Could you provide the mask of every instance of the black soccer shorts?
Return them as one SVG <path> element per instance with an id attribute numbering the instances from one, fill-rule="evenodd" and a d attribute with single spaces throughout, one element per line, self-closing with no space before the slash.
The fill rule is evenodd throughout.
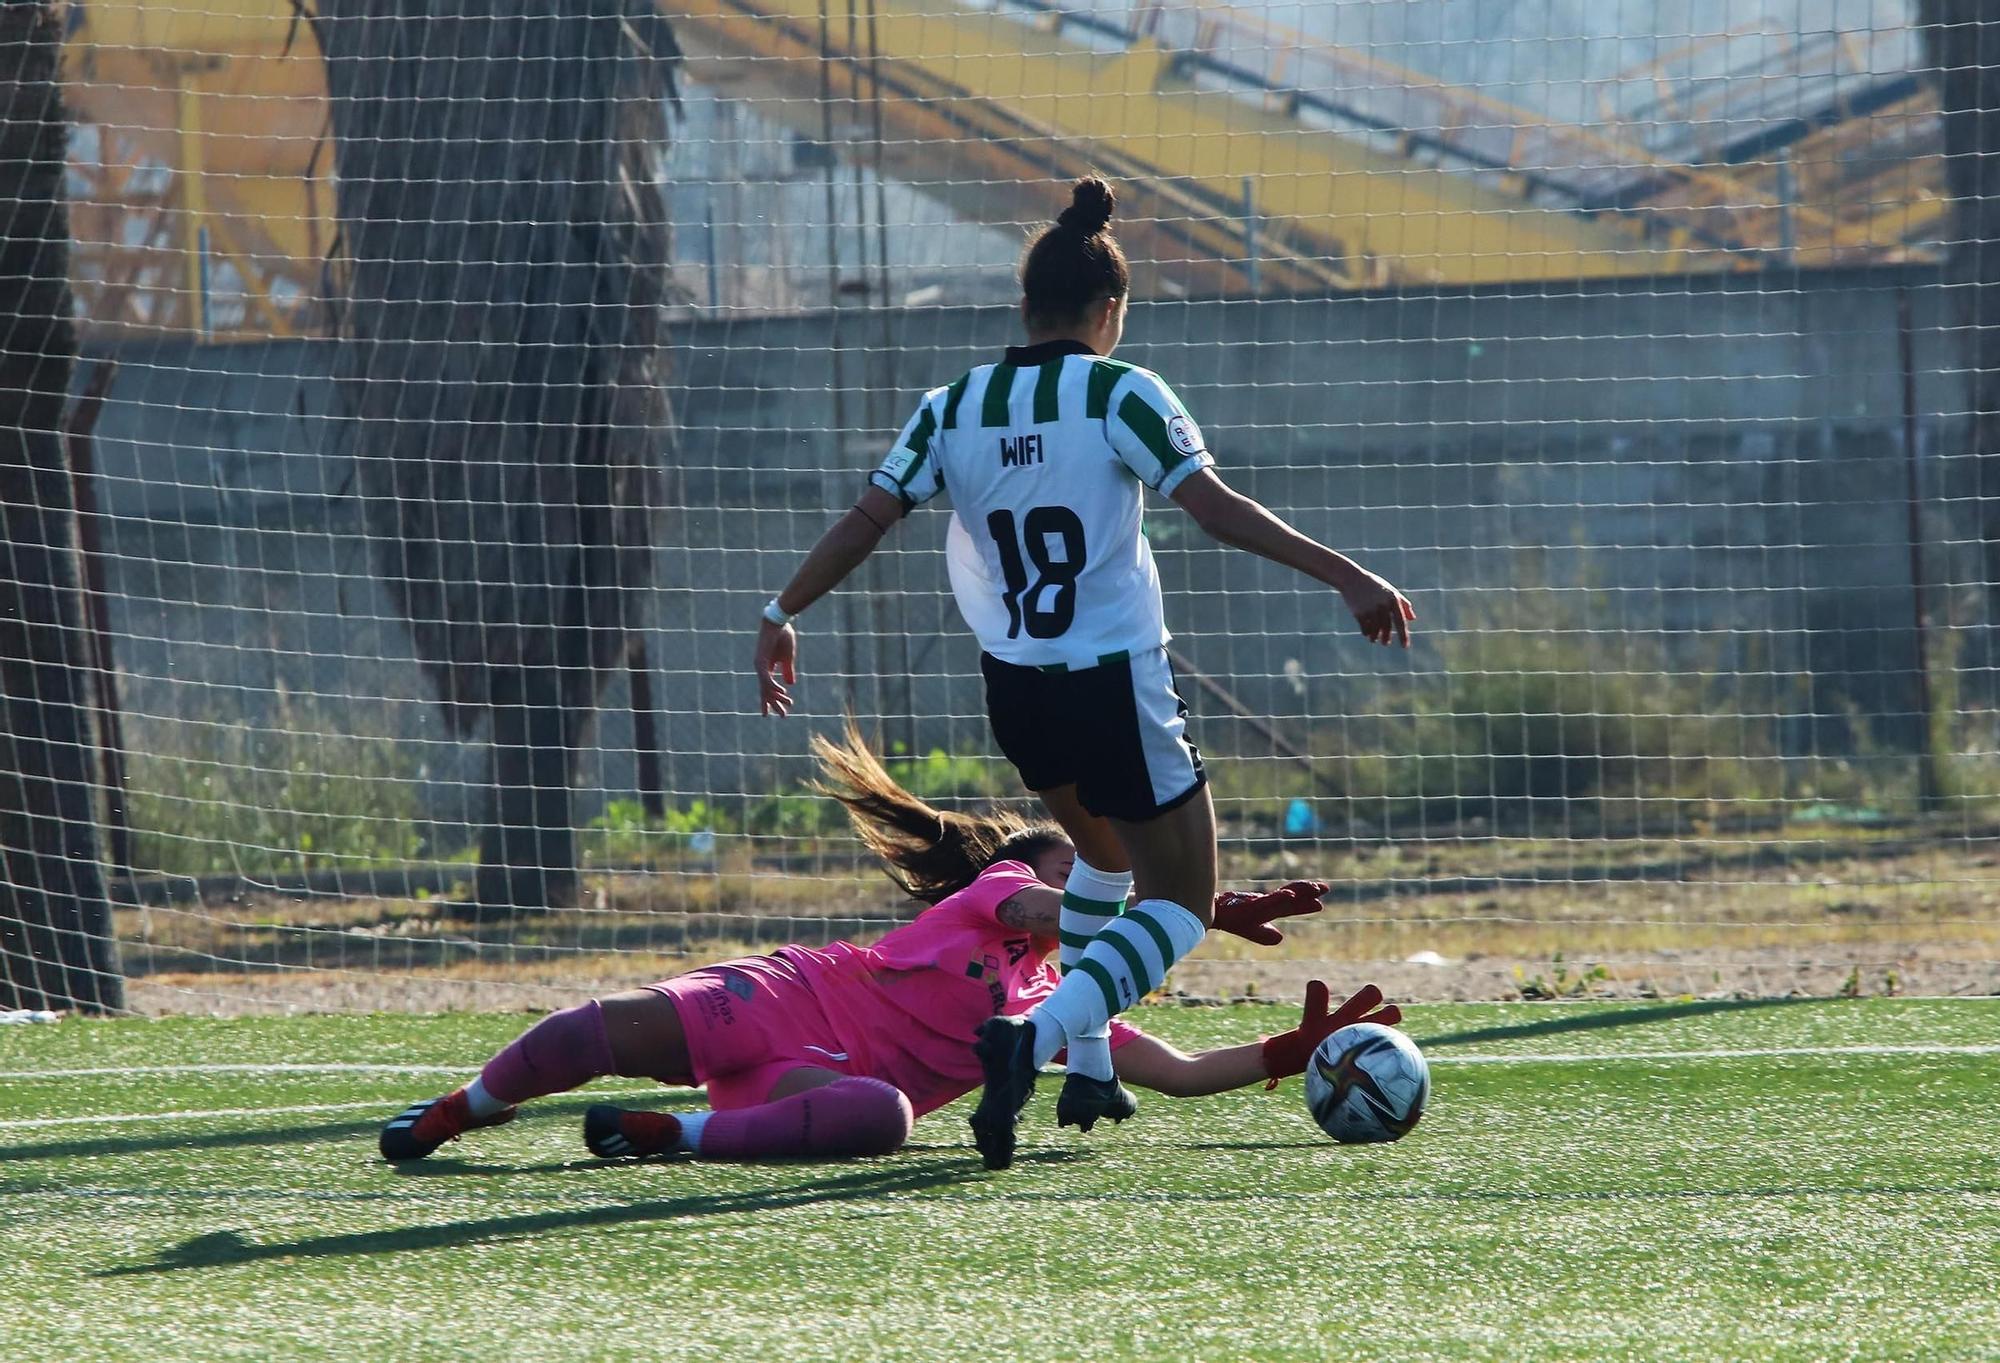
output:
<path id="1" fill-rule="evenodd" d="M 1187 710 L 1163 647 L 1134 656 L 1114 656 L 1085 669 L 1041 668 L 1012 664 L 982 653 L 989 721 L 997 744 L 1030 790 L 1039 791 L 1074 784 L 1082 807 L 1099 816 L 1142 823 L 1190 800 L 1208 781 L 1200 756 L 1186 736 Z"/>

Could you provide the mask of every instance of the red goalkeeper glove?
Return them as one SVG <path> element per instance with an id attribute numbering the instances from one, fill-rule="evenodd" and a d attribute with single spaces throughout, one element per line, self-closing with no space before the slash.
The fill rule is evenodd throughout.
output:
<path id="1" fill-rule="evenodd" d="M 1382 991 L 1374 984 L 1365 985 L 1329 1014 L 1330 992 L 1326 983 L 1316 980 L 1308 982 L 1300 1026 L 1262 1041 L 1262 1059 L 1268 1078 L 1266 1089 L 1274 1089 L 1282 1078 L 1303 1073 L 1318 1042 L 1339 1029 L 1356 1022 L 1370 1022 L 1392 1027 L 1402 1021 L 1399 1006 L 1383 1003 Z"/>
<path id="2" fill-rule="evenodd" d="M 1277 945 L 1284 937 L 1283 930 L 1271 925 L 1272 919 L 1318 913 L 1322 907 L 1320 900 L 1329 887 L 1325 882 L 1297 881 L 1270 892 L 1225 891 L 1214 898 L 1212 910 L 1212 928 L 1231 933 L 1259 945 Z"/>

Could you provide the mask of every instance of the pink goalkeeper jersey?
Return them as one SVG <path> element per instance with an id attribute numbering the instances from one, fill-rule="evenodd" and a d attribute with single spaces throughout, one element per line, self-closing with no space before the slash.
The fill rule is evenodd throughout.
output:
<path id="1" fill-rule="evenodd" d="M 820 949 L 789 945 L 775 953 L 794 964 L 812 990 L 856 1072 L 881 1077 L 903 1089 L 919 1116 L 956 1099 L 982 1083 L 972 1046 L 977 1027 L 993 1014 L 1023 1014 L 1056 988 L 1059 976 L 1045 958 L 1048 945 L 999 923 L 998 906 L 1022 889 L 1042 885 L 1024 863 L 1006 860 L 989 868 L 971 885 L 866 947 L 838 941 Z M 1114 1049 L 1140 1033 L 1116 1018 L 1111 1023 Z"/>

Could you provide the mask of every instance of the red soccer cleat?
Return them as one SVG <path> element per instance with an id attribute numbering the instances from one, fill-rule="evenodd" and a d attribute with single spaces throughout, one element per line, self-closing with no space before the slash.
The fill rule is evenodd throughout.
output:
<path id="1" fill-rule="evenodd" d="M 641 1158 L 669 1153 L 677 1149 L 681 1132 L 680 1120 L 672 1114 L 640 1110 L 629 1110 L 605 1103 L 587 1108 L 584 1123 L 585 1144 L 599 1158 Z"/>
<path id="2" fill-rule="evenodd" d="M 502 1125 L 514 1119 L 519 1109 L 511 1106 L 485 1119 L 472 1118 L 462 1089 L 440 1098 L 422 1101 L 409 1107 L 385 1125 L 380 1134 L 379 1146 L 382 1157 L 391 1163 L 424 1159 L 446 1142 L 456 1140 L 466 1130 Z"/>

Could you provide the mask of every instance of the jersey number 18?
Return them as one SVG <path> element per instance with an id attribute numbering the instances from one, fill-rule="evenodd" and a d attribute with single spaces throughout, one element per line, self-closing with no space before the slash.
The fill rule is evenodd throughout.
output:
<path id="1" fill-rule="evenodd" d="M 1023 517 L 1019 536 L 1012 511 L 996 510 L 987 518 L 987 527 L 997 547 L 1006 589 L 1003 599 L 1009 615 L 1009 638 L 1018 638 L 1024 625 L 1030 638 L 1050 639 L 1062 636 L 1073 623 L 1076 609 L 1076 581 L 1086 563 L 1084 528 L 1078 516 L 1069 507 L 1043 506 L 1030 509 Z M 1026 556 L 1040 575 L 1030 584 L 1022 551 L 1025 543 Z M 1050 539 L 1060 540 L 1061 558 L 1051 557 Z"/>

